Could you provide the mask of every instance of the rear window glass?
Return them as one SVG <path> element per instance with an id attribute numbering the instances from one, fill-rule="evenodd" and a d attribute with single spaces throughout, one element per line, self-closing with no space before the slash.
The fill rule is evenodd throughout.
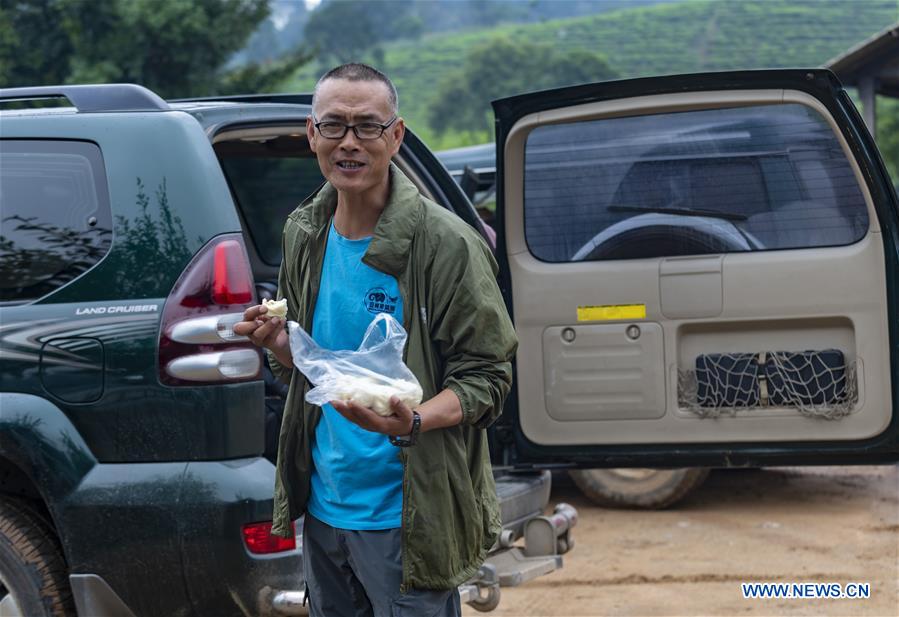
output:
<path id="1" fill-rule="evenodd" d="M 93 143 L 72 141 L 2 140 L 0 144 L 0 302 L 19 302 L 37 299 L 68 283 L 98 263 L 108 251 L 111 243 L 111 216 L 105 172 L 99 148 Z"/>
<path id="2" fill-rule="evenodd" d="M 525 152 L 525 233 L 532 255 L 547 262 L 558 262 L 806 248 L 845 245 L 861 240 L 869 226 L 864 198 L 850 164 L 829 125 L 816 111 L 799 103 L 692 111 L 587 121 L 537 127 L 528 137 Z"/>
<path id="3" fill-rule="evenodd" d="M 287 216 L 324 182 L 314 155 L 309 149 L 305 138 L 285 136 L 264 141 L 250 142 L 229 141 L 216 144 L 215 148 L 244 220 L 251 239 L 261 260 L 271 265 L 280 265 L 282 233 Z"/>

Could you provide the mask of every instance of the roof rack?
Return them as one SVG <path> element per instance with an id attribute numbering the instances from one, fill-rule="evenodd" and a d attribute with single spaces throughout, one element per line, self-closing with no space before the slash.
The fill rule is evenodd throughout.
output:
<path id="1" fill-rule="evenodd" d="M 94 85 L 65 85 L 15 88 L 0 88 L 0 103 L 65 97 L 81 112 L 146 111 L 164 111 L 170 109 L 168 103 L 150 90 L 135 84 L 98 84 Z"/>
<path id="2" fill-rule="evenodd" d="M 267 103 L 311 104 L 312 93 L 268 93 L 267 94 L 231 95 L 170 99 L 170 102 L 177 103 L 204 102 L 234 102 Z"/>

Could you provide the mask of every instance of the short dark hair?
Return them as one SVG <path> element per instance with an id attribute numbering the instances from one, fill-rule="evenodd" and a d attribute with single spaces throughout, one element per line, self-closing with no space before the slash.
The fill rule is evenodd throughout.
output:
<path id="1" fill-rule="evenodd" d="M 393 114 L 398 114 L 398 97 L 396 89 L 391 80 L 384 74 L 371 66 L 361 63 L 347 63 L 334 68 L 330 70 L 321 77 L 316 84 L 313 92 L 312 107 L 315 108 L 315 104 L 319 88 L 322 83 L 330 79 L 343 79 L 351 81 L 377 81 L 382 83 L 387 87 L 389 95 L 389 102 L 392 108 Z"/>

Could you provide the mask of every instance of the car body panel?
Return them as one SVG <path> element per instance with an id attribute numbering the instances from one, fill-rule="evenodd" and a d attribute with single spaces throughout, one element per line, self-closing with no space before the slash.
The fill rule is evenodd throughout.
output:
<path id="1" fill-rule="evenodd" d="M 0 380 L 5 391 L 47 395 L 64 409 L 100 461 L 112 462 L 240 457 L 262 453 L 261 382 L 206 388 L 170 388 L 159 384 L 157 363 L 158 329 L 167 294 L 197 251 L 216 235 L 241 230 L 226 182 L 213 156 L 208 138 L 193 117 L 181 111 L 129 113 L 127 123 L 113 113 L 23 115 L 4 120 L 3 140 L 85 140 L 100 146 L 113 218 L 112 245 L 104 258 L 76 279 L 32 303 L 0 305 L 0 321 L 8 325 L 0 334 Z M 101 395 L 87 405 L 47 387 L 47 380 L 63 380 L 74 362 L 46 343 L 73 337 L 95 338 L 99 343 L 104 364 L 95 368 L 101 382 Z"/>
<path id="2" fill-rule="evenodd" d="M 40 302 L 52 303 L 165 297 L 188 261 L 210 238 L 223 233 L 239 231 L 241 226 L 232 208 L 222 208 L 231 201 L 228 188 L 214 160 L 210 160 L 209 143 L 197 122 L 185 112 L 139 112 L 128 114 L 128 122 L 123 122 L 113 113 L 35 115 L 4 118 L 3 139 L 54 140 L 79 140 L 98 144 L 102 154 L 113 216 L 113 250 L 76 285 L 68 285 Z M 170 245 L 147 270 L 147 276 L 135 279 L 127 275 L 127 262 L 140 259 L 140 233 L 166 237 Z M 170 225 L 160 216 L 153 215 L 177 214 Z M 149 219 L 143 212 L 148 206 L 150 210 Z"/>

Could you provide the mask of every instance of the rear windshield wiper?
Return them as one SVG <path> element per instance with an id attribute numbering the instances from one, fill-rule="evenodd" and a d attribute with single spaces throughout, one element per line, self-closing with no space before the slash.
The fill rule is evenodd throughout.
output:
<path id="1" fill-rule="evenodd" d="M 607 207 L 607 211 L 614 212 L 641 212 L 670 214 L 687 216 L 708 217 L 734 221 L 746 221 L 748 216 L 740 214 L 701 209 L 677 207 L 653 207 L 622 205 L 611 205 Z"/>

